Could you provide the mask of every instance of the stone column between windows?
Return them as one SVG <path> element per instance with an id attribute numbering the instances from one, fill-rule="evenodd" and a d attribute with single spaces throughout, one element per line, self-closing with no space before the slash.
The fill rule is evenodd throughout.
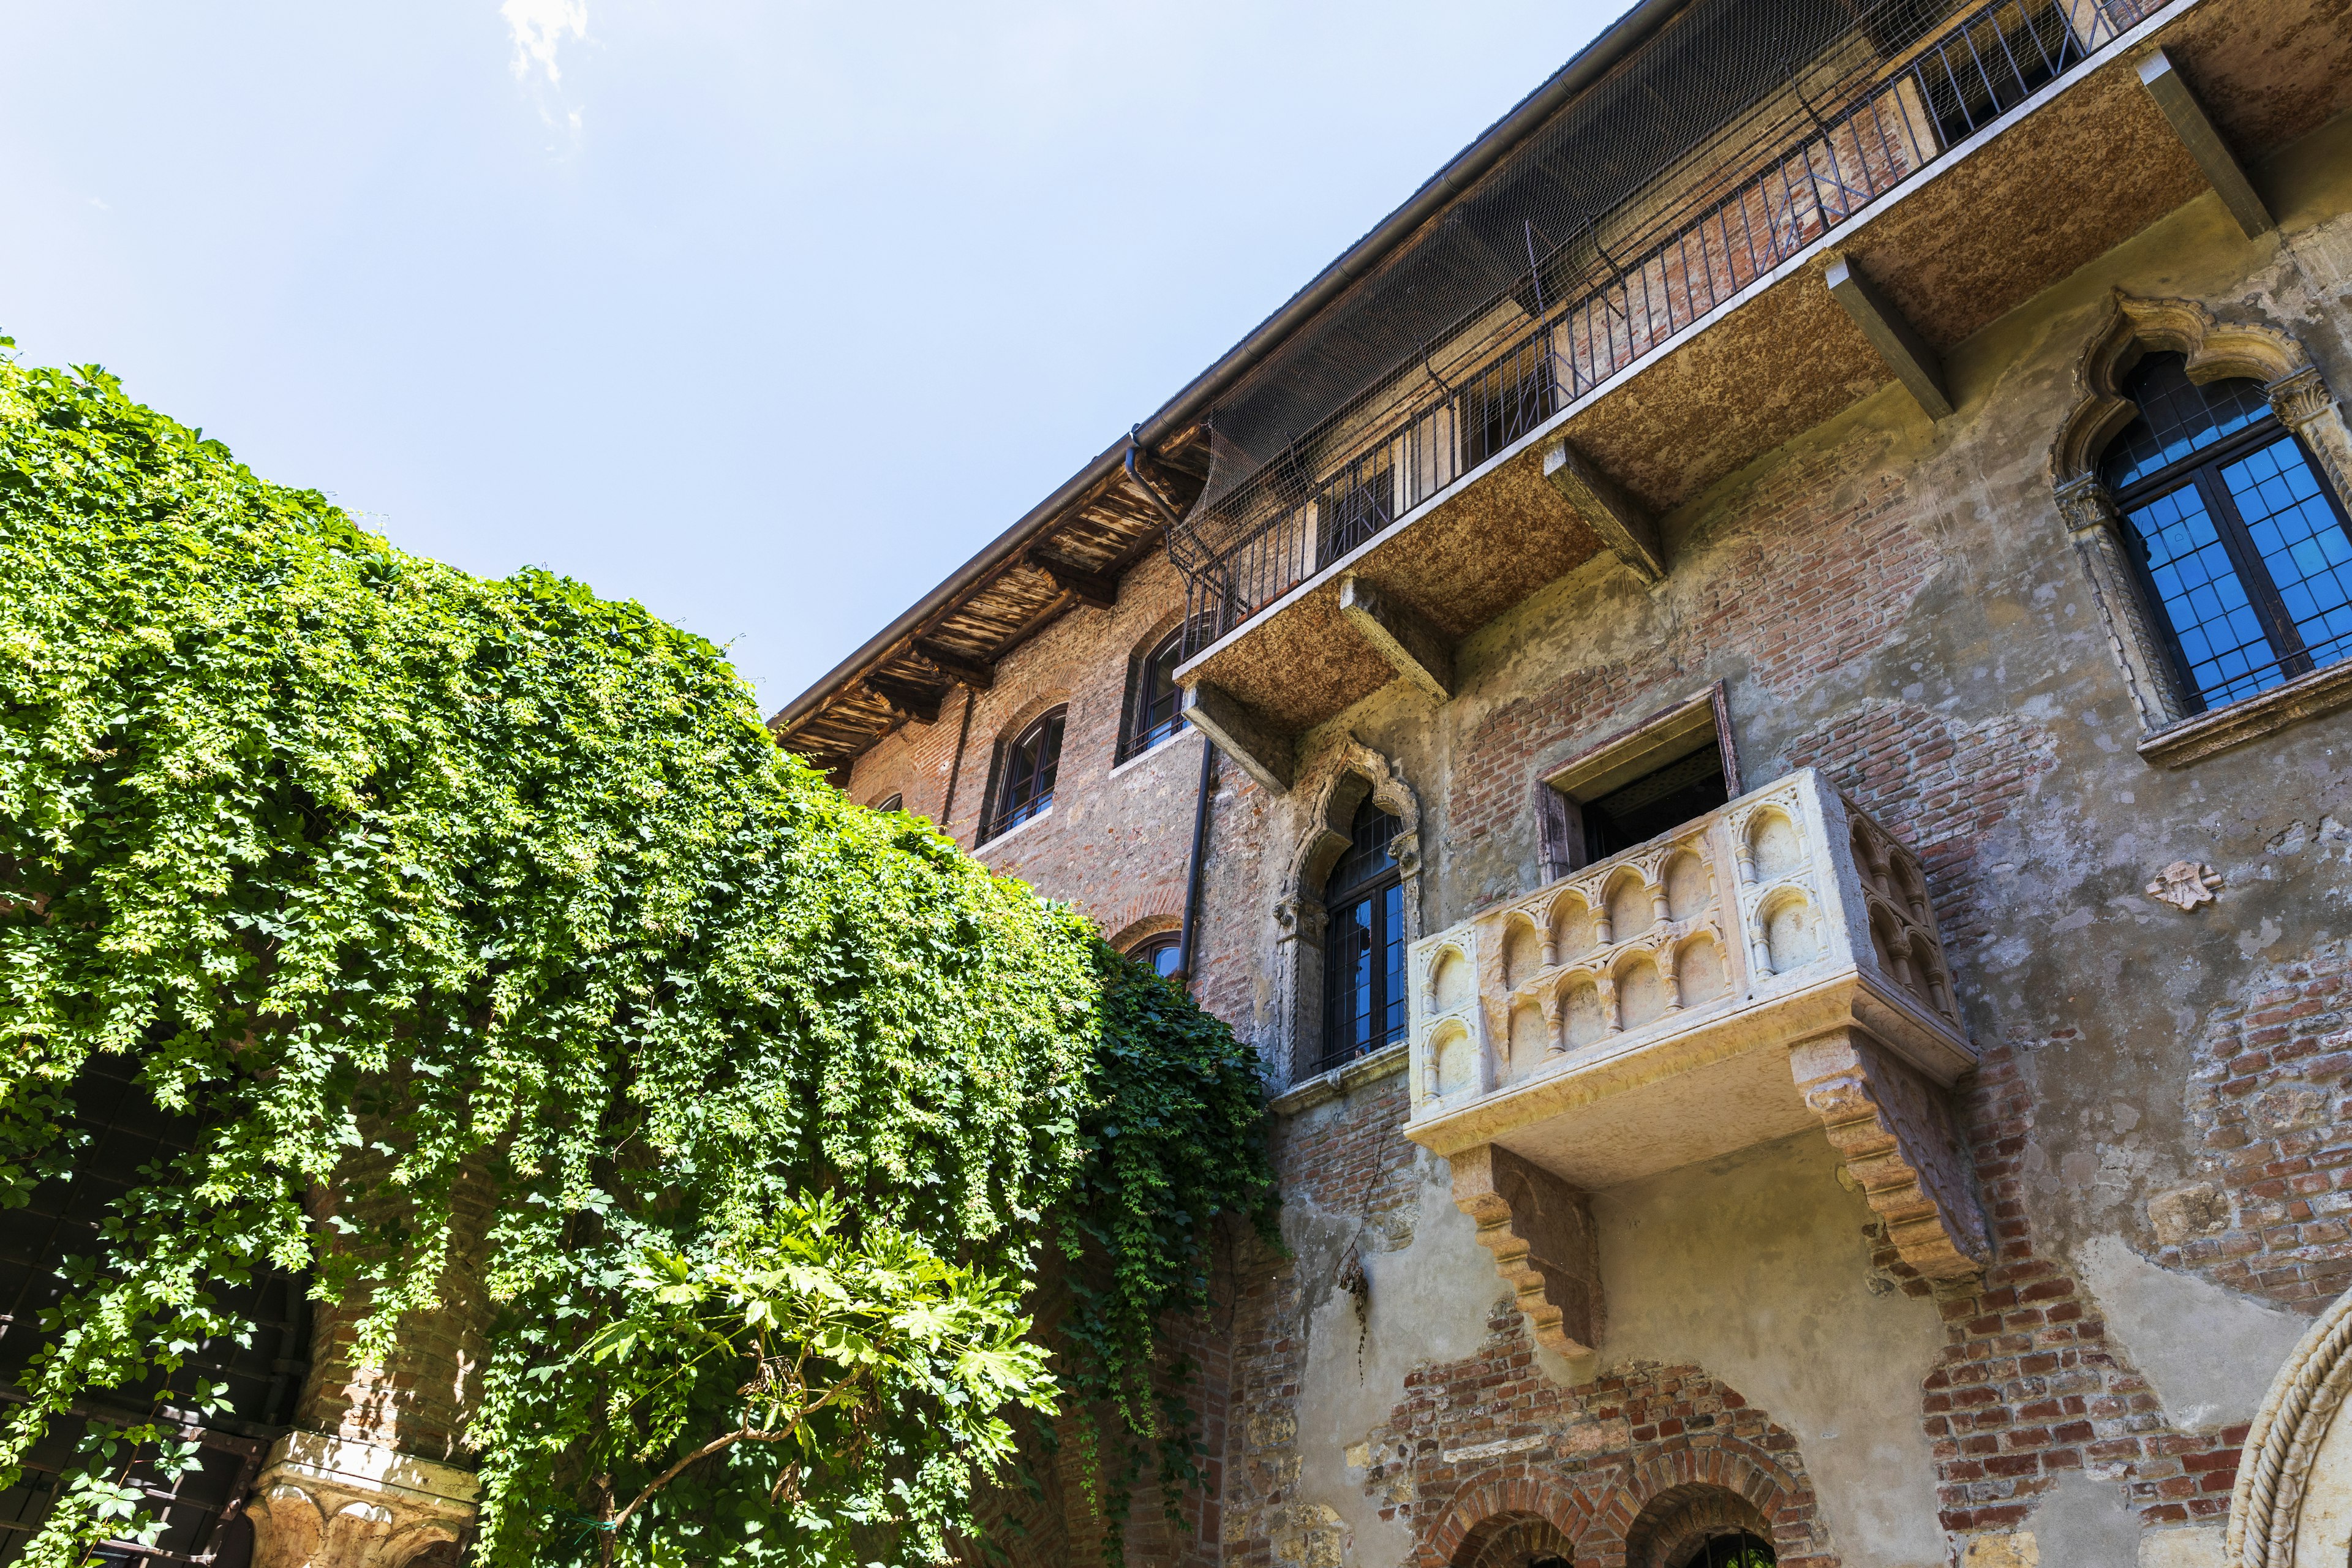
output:
<path id="1" fill-rule="evenodd" d="M 2070 540 L 2087 576 L 2103 630 L 2144 729 L 2159 730 L 2187 716 L 2188 709 L 2178 688 L 2163 642 L 2154 627 L 2122 533 L 2125 524 L 2105 487 L 2095 476 L 2082 475 L 2055 486 L 2054 496 Z"/>
<path id="2" fill-rule="evenodd" d="M 453 1561 L 475 1518 L 479 1484 L 464 1461 L 459 1440 L 472 1408 L 493 1310 L 482 1283 L 494 1194 L 488 1164 L 477 1159 L 461 1171 L 453 1198 L 454 1234 L 436 1309 L 403 1320 L 390 1352 L 379 1364 L 360 1363 L 354 1357 L 353 1332 L 366 1307 L 357 1300 L 320 1308 L 313 1334 L 312 1366 L 293 1431 L 273 1447 L 247 1507 L 255 1529 L 253 1568 L 404 1568 L 429 1551 Z"/>
<path id="3" fill-rule="evenodd" d="M 2308 366 L 2266 385 L 2263 390 L 2276 418 L 2298 435 L 2318 459 L 2340 503 L 2352 510 L 2352 431 L 2347 429 L 2339 406 L 2326 384 L 2316 366 Z"/>

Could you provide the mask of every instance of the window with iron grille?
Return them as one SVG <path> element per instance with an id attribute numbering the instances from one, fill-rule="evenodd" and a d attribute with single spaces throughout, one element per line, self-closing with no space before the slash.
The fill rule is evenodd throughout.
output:
<path id="1" fill-rule="evenodd" d="M 1349 844 L 1326 881 L 1325 1003 L 1322 1057 L 1311 1070 L 1323 1071 L 1403 1038 L 1406 1026 L 1403 893 L 1400 868 L 1390 848 L 1403 824 L 1367 798 L 1351 819 Z"/>
<path id="2" fill-rule="evenodd" d="M 1549 418 L 1556 406 L 1553 357 L 1539 341 L 1524 342 L 1471 377 L 1454 395 L 1461 445 L 1460 470 L 1465 472 L 1487 461 Z"/>
<path id="3" fill-rule="evenodd" d="M 1052 805 L 1067 709 L 1055 709 L 1028 726 L 1005 750 L 983 843 L 1043 814 Z"/>
<path id="4" fill-rule="evenodd" d="M 1182 693 L 1173 675 L 1183 656 L 1184 633 L 1181 627 L 1171 633 L 1136 665 L 1130 682 L 1129 720 L 1119 751 L 1119 760 L 1127 761 L 1187 728 L 1181 710 Z"/>
<path id="5" fill-rule="evenodd" d="M 96 1561 L 135 1568 L 196 1565 L 238 1568 L 251 1554 L 251 1531 L 240 1507 L 270 1446 L 292 1419 L 308 1368 L 310 1321 L 304 1280 L 263 1266 L 245 1286 L 207 1283 L 220 1307 L 256 1324 L 246 1343 L 219 1339 L 196 1347 L 177 1373 L 139 1385 L 87 1394 L 26 1457 L 17 1483 L 0 1494 L 0 1565 L 15 1561 L 53 1505 L 59 1472 L 75 1459 L 75 1439 L 84 1421 L 120 1426 L 162 1418 L 196 1444 L 198 1463 L 173 1478 L 153 1468 L 152 1452 L 133 1456 L 126 1476 L 163 1526 L 154 1542 L 108 1541 L 96 1553 Z M 68 1289 L 60 1272 L 68 1258 L 98 1254 L 101 1224 L 146 1164 L 173 1159 L 191 1148 L 198 1129 L 193 1119 L 163 1113 L 121 1058 L 96 1058 L 74 1084 L 74 1130 L 88 1140 L 76 1152 L 72 1181 L 45 1180 L 24 1206 L 0 1213 L 0 1400 L 11 1401 L 27 1363 L 46 1339 L 40 1318 Z M 226 1408 L 201 1413 L 185 1395 L 197 1377 L 226 1386 Z"/>
<path id="6" fill-rule="evenodd" d="M 1704 1540 L 1687 1557 L 1680 1559 L 1675 1568 L 1774 1568 L 1776 1554 L 1769 1542 L 1748 1531 L 1735 1531 L 1712 1535 Z"/>
<path id="7" fill-rule="evenodd" d="M 1393 468 L 1388 447 L 1384 446 L 1348 465 L 1318 491 L 1317 501 L 1318 521 L 1318 557 L 1319 566 L 1342 557 L 1390 526 L 1395 520 Z"/>
<path id="8" fill-rule="evenodd" d="M 2124 387 L 2140 413 L 2107 448 L 2100 472 L 2127 525 L 2125 537 L 2144 588 L 2159 611 L 2183 696 L 2193 711 L 2235 702 L 2352 654 L 2352 539 L 2343 510 L 2295 436 L 2277 421 L 2258 383 L 2238 378 L 2192 384 L 2181 353 L 2161 353 L 2145 358 Z"/>
<path id="9" fill-rule="evenodd" d="M 903 810 L 903 797 L 901 794 L 894 793 L 875 805 L 872 809 L 883 813 L 898 812 Z"/>

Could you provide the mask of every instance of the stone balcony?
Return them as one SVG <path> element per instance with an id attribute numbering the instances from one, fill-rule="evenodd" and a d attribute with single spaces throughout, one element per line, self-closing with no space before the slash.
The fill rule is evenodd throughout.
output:
<path id="1" fill-rule="evenodd" d="M 1604 1315 L 1587 1194 L 1816 1127 L 1824 1130 L 1904 1258 L 1927 1278 L 1961 1278 L 1981 1269 L 1990 1250 L 1967 1157 L 1946 1107 L 1946 1090 L 1975 1066 L 1917 858 L 1810 769 L 1777 780 L 1671 832 L 1416 942 L 1411 950 L 1411 1137 L 1452 1162 L 1455 1201 L 1473 1216 L 1545 1342 L 1568 1354 L 1595 1348 Z"/>

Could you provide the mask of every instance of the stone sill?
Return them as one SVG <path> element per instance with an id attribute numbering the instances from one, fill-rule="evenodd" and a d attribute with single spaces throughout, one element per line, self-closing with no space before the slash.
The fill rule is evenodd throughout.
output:
<path id="1" fill-rule="evenodd" d="M 1054 815 L 1055 805 L 1049 805 L 1014 826 L 999 833 L 995 837 L 975 845 L 971 853 L 985 864 L 987 856 L 1039 824 L 1050 820 Z"/>
<path id="2" fill-rule="evenodd" d="M 2139 754 L 2150 763 L 2170 769 L 2179 768 L 2292 726 L 2352 706 L 2352 659 L 2345 659 L 2251 698 L 2189 718 L 2152 734 L 2137 747 Z"/>
<path id="3" fill-rule="evenodd" d="M 1269 1110 L 1276 1115 L 1296 1115 L 1318 1105 L 1350 1095 L 1359 1089 L 1405 1070 L 1410 1059 L 1410 1041 L 1402 1040 L 1297 1084 L 1270 1100 Z"/>

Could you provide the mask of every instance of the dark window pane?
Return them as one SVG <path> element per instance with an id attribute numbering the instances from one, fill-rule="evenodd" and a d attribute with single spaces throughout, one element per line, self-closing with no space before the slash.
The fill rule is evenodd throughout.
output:
<path id="1" fill-rule="evenodd" d="M 876 805 L 873 809 L 878 812 L 898 812 L 903 810 L 903 798 L 901 795 L 894 794 Z"/>
<path id="2" fill-rule="evenodd" d="M 2284 677 L 2199 490 L 2191 484 L 2132 509 L 2128 518 L 2144 549 L 2146 567 L 2163 612 L 2175 631 L 2188 677 L 2208 707 L 2235 700 L 2280 683 Z"/>
<path id="3" fill-rule="evenodd" d="M 1380 809 L 1368 799 L 1356 812 L 1351 823 L 1349 847 L 1342 856 L 1327 880 L 1327 897 L 1352 890 L 1393 869 L 1396 864 L 1390 852 L 1391 842 L 1402 831 L 1401 820 Z"/>
<path id="4" fill-rule="evenodd" d="M 2125 394 L 2139 405 L 2142 414 L 2108 447 L 2101 477 L 2118 492 L 2270 414 L 2259 384 L 2233 378 L 2198 385 L 2189 380 L 2180 353 L 2147 355 L 2126 381 Z"/>
<path id="5" fill-rule="evenodd" d="M 1389 526 L 1395 519 L 1393 474 L 1388 449 L 1384 447 L 1349 465 L 1321 489 L 1317 497 L 1318 525 L 1318 564 L 1327 563 L 1350 552 Z"/>
<path id="6" fill-rule="evenodd" d="M 1382 980 L 1380 1025 L 1375 1046 L 1385 1045 L 1403 1037 L 1406 1023 L 1404 967 L 1405 958 L 1402 889 L 1400 884 L 1389 887 L 1381 896 Z"/>
<path id="7" fill-rule="evenodd" d="M 2242 459 L 2221 465 L 2221 475 L 2313 663 L 2328 664 L 2352 653 L 2352 542 L 2321 488 L 2321 482 L 2293 437 L 2286 437 Z"/>
<path id="8" fill-rule="evenodd" d="M 1324 1070 L 1403 1037 L 1406 1023 L 1403 900 L 1398 866 L 1389 850 L 1402 824 L 1368 799 L 1360 805 L 1350 824 L 1350 844 L 1326 880 L 1325 1032 L 1321 1057 L 1310 1070 Z"/>
<path id="9" fill-rule="evenodd" d="M 1728 796 L 1719 744 L 1711 742 L 1701 750 L 1665 765 L 1583 805 L 1588 859 L 1598 860 L 1662 835 L 1727 803 Z"/>
<path id="10" fill-rule="evenodd" d="M 1539 340 L 1522 344 L 1469 379 L 1455 397 L 1456 416 L 1460 426 L 1461 460 L 1465 471 L 1479 466 L 1529 432 L 1554 411 L 1553 361 Z"/>

